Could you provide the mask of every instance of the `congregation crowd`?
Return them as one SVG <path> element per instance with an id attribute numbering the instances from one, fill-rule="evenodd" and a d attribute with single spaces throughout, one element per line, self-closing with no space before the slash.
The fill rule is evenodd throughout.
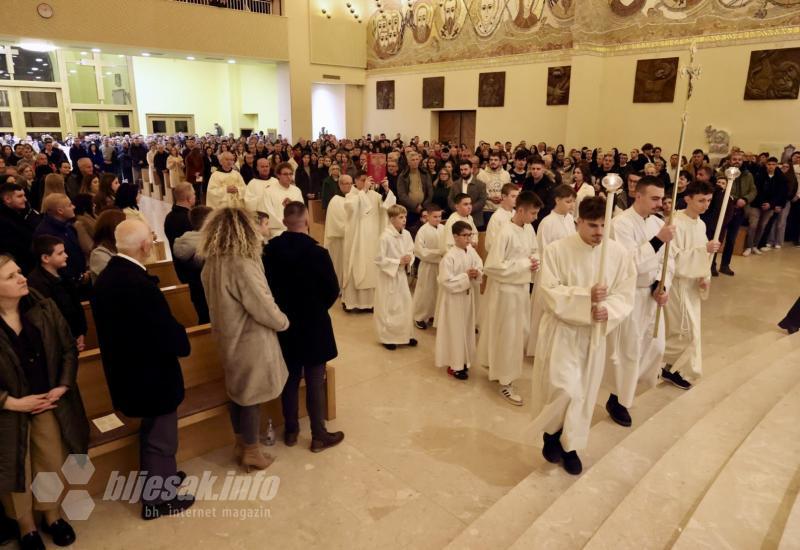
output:
<path id="1" fill-rule="evenodd" d="M 544 433 L 544 457 L 576 475 L 582 468 L 577 452 L 586 447 L 594 402 L 603 383 L 612 390 L 606 408 L 615 422 L 627 427 L 637 387 L 655 384 L 659 378 L 687 390 L 701 373 L 700 303 L 711 276 L 733 275 L 732 260 L 740 227 L 747 226 L 743 256 L 757 256 L 789 244 L 800 247 L 800 151 L 786 150 L 782 158 L 733 148 L 728 156 L 712 159 L 700 148 L 684 159 L 649 143 L 631 152 L 510 142 L 481 142 L 477 147 L 374 135 L 342 140 L 330 135 L 294 143 L 258 133 L 238 138 L 218 132 L 197 136 L 68 136 L 64 142 L 5 139 L 0 154 L 0 430 L 0 496 L 23 548 L 44 548 L 33 512 L 44 512 L 40 527 L 58 546 L 73 543 L 76 535 L 54 505 L 34 500 L 29 481 L 38 472 L 59 470 L 65 453 L 87 453 L 90 430 L 77 385 L 78 352 L 84 350 L 87 325 L 81 300 L 91 300 L 105 372 L 114 407 L 128 417 L 141 418 L 140 461 L 150 478 L 181 482 L 185 474 L 177 470 L 177 408 L 185 396 L 179 358 L 191 353 L 189 340 L 145 266 L 153 260 L 156 233 L 138 207 L 142 193 L 172 204 L 163 226 L 178 278 L 189 287 L 199 324 L 211 322 L 224 369 L 237 462 L 245 469 L 266 469 L 274 459 L 259 449 L 261 404 L 281 396 L 287 446 L 298 443 L 298 397 L 301 378 L 305 379 L 314 453 L 339 444 L 345 435 L 325 429 L 324 365 L 338 355 L 329 310 L 339 298 L 346 313 L 373 312 L 378 340 L 388 351 L 416 344 L 415 330 L 436 329 L 435 362 L 457 380 L 468 380 L 471 365 L 485 366 L 506 402 L 524 404 L 513 384 L 521 378 L 526 355 L 537 358 L 532 390 L 536 424 Z M 192 497 L 159 492 L 143 499 L 143 519 L 179 513 L 193 504 Z M 602 183 L 608 174 L 618 174 L 624 183 L 613 199 L 614 218 L 607 262 L 600 261 L 607 192 Z M 325 214 L 324 248 L 309 236 L 309 201 L 319 200 Z M 385 154 L 385 177 L 375 180 L 372 159 Z M 653 339 L 656 309 L 663 307 L 666 319 Z M 608 328 L 598 345 L 592 331 L 598 322 Z M 725 170 L 735 166 L 739 174 L 729 182 Z M 719 241 L 713 235 L 723 211 Z M 485 258 L 477 252 L 482 231 Z"/>

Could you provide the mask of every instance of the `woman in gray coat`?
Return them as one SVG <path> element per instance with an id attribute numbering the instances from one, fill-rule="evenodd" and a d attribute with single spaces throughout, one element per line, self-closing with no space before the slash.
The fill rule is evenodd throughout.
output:
<path id="1" fill-rule="evenodd" d="M 212 328 L 217 340 L 224 368 L 226 389 L 230 399 L 230 416 L 236 438 L 235 456 L 246 470 L 267 468 L 274 458 L 262 455 L 258 444 L 260 413 L 260 405 L 278 397 L 286 382 L 288 374 L 276 333 L 288 329 L 289 321 L 276 304 L 266 280 L 261 257 L 263 242 L 252 217 L 247 211 L 237 208 L 220 208 L 211 213 L 204 226 L 200 254 L 206 260 L 201 275 L 209 308 Z"/>
<path id="2" fill-rule="evenodd" d="M 42 530 L 50 535 L 56 545 L 65 546 L 75 541 L 75 534 L 71 526 L 59 515 L 59 502 L 47 503 L 33 498 L 29 485 L 39 472 L 58 472 L 64 462 L 66 452 L 73 454 L 86 454 L 89 440 L 89 427 L 76 381 L 78 364 L 77 347 L 66 322 L 53 301 L 28 288 L 26 280 L 12 257 L 0 254 L 0 498 L 5 509 L 19 524 L 20 549 L 45 548 L 34 522 L 34 510 L 43 512 Z"/>

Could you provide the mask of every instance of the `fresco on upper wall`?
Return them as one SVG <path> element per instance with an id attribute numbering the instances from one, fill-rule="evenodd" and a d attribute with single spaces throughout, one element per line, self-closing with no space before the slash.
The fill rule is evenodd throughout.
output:
<path id="1" fill-rule="evenodd" d="M 604 47 L 722 33 L 800 25 L 800 0 L 579 0 L 439 0 L 382 0 L 380 10 L 375 9 L 369 20 L 368 45 L 368 68 L 373 69 L 462 60 L 476 59 L 570 49 L 575 46 Z"/>

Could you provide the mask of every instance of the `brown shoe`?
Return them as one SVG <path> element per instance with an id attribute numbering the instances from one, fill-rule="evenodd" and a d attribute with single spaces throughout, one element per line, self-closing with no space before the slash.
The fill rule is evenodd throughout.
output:
<path id="1" fill-rule="evenodd" d="M 335 446 L 342 442 L 344 439 L 344 433 L 340 431 L 338 432 L 328 433 L 321 439 L 313 439 L 310 448 L 311 452 L 318 453 Z"/>
<path id="2" fill-rule="evenodd" d="M 241 464 L 249 474 L 251 469 L 263 470 L 270 466 L 274 462 L 274 458 L 268 455 L 261 454 L 260 445 L 257 443 L 250 445 L 244 445 L 243 450 L 244 448 Z"/>
<path id="3" fill-rule="evenodd" d="M 284 442 L 287 447 L 292 447 L 296 445 L 298 440 L 298 432 L 284 432 Z"/>

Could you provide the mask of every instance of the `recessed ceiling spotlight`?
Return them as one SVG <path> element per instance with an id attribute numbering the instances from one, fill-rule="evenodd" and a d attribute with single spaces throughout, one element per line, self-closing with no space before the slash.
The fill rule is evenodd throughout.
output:
<path id="1" fill-rule="evenodd" d="M 81 51 L 80 54 L 81 55 L 83 56 L 88 55 L 88 52 L 84 51 Z"/>
<path id="2" fill-rule="evenodd" d="M 195 57 L 191 56 L 187 56 L 186 59 L 191 61 L 195 60 Z"/>
<path id="3" fill-rule="evenodd" d="M 75 69 L 70 69 L 69 72 L 71 74 L 77 74 L 77 70 Z"/>
<path id="4" fill-rule="evenodd" d="M 101 49 L 97 48 L 92 48 L 91 51 L 95 53 L 100 53 L 101 51 Z"/>
<path id="5" fill-rule="evenodd" d="M 41 62 L 44 60 L 41 58 L 36 58 L 35 61 L 37 62 Z"/>
<path id="6" fill-rule="evenodd" d="M 151 54 L 147 52 L 142 52 L 141 55 L 145 57 L 149 57 Z"/>
<path id="7" fill-rule="evenodd" d="M 41 80 L 42 77 L 40 76 L 36 76 L 35 79 L 37 80 Z"/>
<path id="8" fill-rule="evenodd" d="M 231 64 L 235 64 L 236 62 L 237 61 L 233 59 L 229 59 L 228 61 L 227 59 L 227 63 Z"/>

